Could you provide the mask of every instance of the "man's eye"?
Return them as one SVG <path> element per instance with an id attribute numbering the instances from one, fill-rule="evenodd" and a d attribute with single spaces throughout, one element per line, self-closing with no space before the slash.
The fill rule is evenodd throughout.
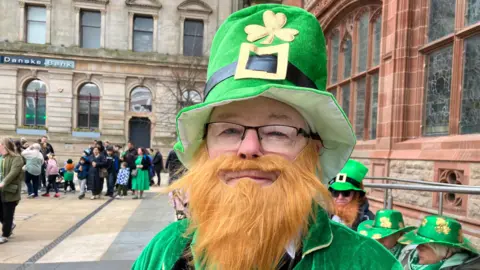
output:
<path id="1" fill-rule="evenodd" d="M 275 131 L 273 131 L 266 134 L 266 135 L 270 137 L 274 137 L 283 138 L 288 137 L 287 135 L 281 132 Z"/>
<path id="2" fill-rule="evenodd" d="M 221 135 L 236 135 L 241 134 L 241 130 L 233 128 L 230 128 L 226 129 L 219 134 Z"/>

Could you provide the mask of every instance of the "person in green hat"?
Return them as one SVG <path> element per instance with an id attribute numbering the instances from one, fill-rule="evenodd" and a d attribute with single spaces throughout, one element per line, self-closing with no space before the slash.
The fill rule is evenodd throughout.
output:
<path id="1" fill-rule="evenodd" d="M 400 259 L 405 270 L 435 270 L 439 269 L 446 270 L 469 270 L 480 269 L 480 258 L 477 250 L 468 239 L 464 237 L 461 224 L 454 219 L 441 216 L 428 216 L 423 219 L 420 227 L 416 230 L 410 232 L 401 237 L 398 242 L 405 245 L 417 245 L 416 249 L 412 249 L 410 253 L 404 254 Z"/>
<path id="2" fill-rule="evenodd" d="M 369 209 L 369 205 L 367 197 L 365 196 L 366 192 L 363 187 L 363 180 L 368 171 L 368 168 L 358 161 L 350 159 L 336 177 L 331 179 L 329 183 L 329 190 L 334 199 L 335 207 L 335 213 L 332 217 L 333 220 L 347 226 L 356 231 L 359 224 L 364 221 L 369 220 L 373 220 L 375 217 L 373 213 Z"/>
<path id="3" fill-rule="evenodd" d="M 169 190 L 181 189 L 188 193 L 189 205 L 189 218 L 171 224 L 156 236 L 144 250 L 131 269 L 135 270 L 154 269 L 220 269 L 226 270 L 267 269 L 334 269 L 338 270 L 401 269 L 399 262 L 378 243 L 330 220 L 329 211 L 333 209 L 330 195 L 322 180 L 330 179 L 339 172 L 349 157 L 355 144 L 355 137 L 348 120 L 333 96 L 325 90 L 327 76 L 325 39 L 317 19 L 313 15 L 302 9 L 283 5 L 266 4 L 252 6 L 232 14 L 217 31 L 212 46 L 203 103 L 184 108 L 177 116 L 178 141 L 174 148 L 188 172 L 171 186 Z"/>
<path id="4" fill-rule="evenodd" d="M 378 241 L 394 255 L 398 259 L 405 245 L 398 243 L 398 239 L 406 233 L 414 229 L 414 226 L 405 226 L 403 216 L 400 211 L 394 210 L 384 209 L 376 212 L 375 220 L 367 220 L 359 224 L 357 231 L 362 235 L 369 237 Z"/>

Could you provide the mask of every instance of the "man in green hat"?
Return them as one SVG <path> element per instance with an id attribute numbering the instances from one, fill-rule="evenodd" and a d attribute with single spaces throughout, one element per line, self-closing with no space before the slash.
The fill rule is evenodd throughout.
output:
<path id="1" fill-rule="evenodd" d="M 402 255 L 399 259 L 402 263 L 405 270 L 469 270 L 480 269 L 480 258 L 477 250 L 468 239 L 464 237 L 461 224 L 454 219 L 440 216 L 426 216 L 423 220 L 419 228 L 404 235 L 398 242 L 405 245 L 417 245 L 416 249 L 412 249 L 411 252 Z"/>
<path id="2" fill-rule="evenodd" d="M 400 237 L 405 233 L 416 228 L 412 226 L 405 227 L 404 221 L 401 212 L 394 210 L 383 209 L 376 212 L 375 220 L 367 220 L 361 223 L 358 227 L 358 232 L 362 235 L 369 237 L 378 241 L 394 255 L 398 259 L 402 251 L 405 246 L 397 242 Z"/>
<path id="3" fill-rule="evenodd" d="M 181 110 L 177 118 L 178 143 L 174 146 L 179 158 L 189 171 L 171 186 L 171 190 L 182 189 L 188 192 L 190 218 L 171 224 L 153 239 L 134 264 L 133 269 L 221 269 L 225 270 L 268 269 L 402 269 L 396 259 L 378 243 L 329 220 L 328 212 L 332 207 L 331 196 L 320 180 L 333 178 L 348 159 L 355 144 L 355 137 L 349 122 L 331 94 L 325 91 L 326 77 L 326 52 L 324 36 L 316 18 L 303 9 L 280 5 L 256 5 L 232 14 L 219 29 L 214 39 L 211 51 L 204 102 Z"/>
<path id="4" fill-rule="evenodd" d="M 365 220 L 373 220 L 375 217 L 373 213 L 369 210 L 369 203 L 362 182 L 368 171 L 368 168 L 358 161 L 350 159 L 336 177 L 331 179 L 329 183 L 329 190 L 334 198 L 335 208 L 335 215 L 332 216 L 332 220 L 343 224 L 354 230 L 357 230 L 358 225 Z"/>

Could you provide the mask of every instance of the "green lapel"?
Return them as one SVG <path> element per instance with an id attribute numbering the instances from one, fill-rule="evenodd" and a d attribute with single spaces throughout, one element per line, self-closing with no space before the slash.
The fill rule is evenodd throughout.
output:
<path id="1" fill-rule="evenodd" d="M 311 253 L 316 251 L 327 247 L 331 244 L 333 240 L 333 236 L 328 215 L 326 211 L 318 206 L 315 206 L 319 209 L 316 212 L 316 218 L 315 222 L 312 222 L 309 229 L 307 237 L 303 239 L 302 258 Z"/>

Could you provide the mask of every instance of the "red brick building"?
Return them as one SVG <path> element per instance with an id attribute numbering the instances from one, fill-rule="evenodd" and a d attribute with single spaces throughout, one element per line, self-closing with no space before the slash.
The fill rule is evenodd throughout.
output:
<path id="1" fill-rule="evenodd" d="M 370 167 L 370 176 L 385 176 L 464 185 L 480 185 L 480 1 L 466 0 L 307 0 L 303 2 L 305 8 L 317 17 L 325 33 L 328 47 L 329 71 L 328 90 L 335 95 L 349 117 L 358 139 L 358 143 L 352 157 L 361 161 Z M 456 218 L 462 222 L 466 232 L 480 245 L 480 197 L 455 194 L 444 194 L 445 214 Z M 394 206 L 405 214 L 411 223 L 416 223 L 424 215 L 435 213 L 439 195 L 435 193 L 394 191 Z M 383 193 L 374 190 L 369 193 L 374 207 L 382 207 Z"/>

